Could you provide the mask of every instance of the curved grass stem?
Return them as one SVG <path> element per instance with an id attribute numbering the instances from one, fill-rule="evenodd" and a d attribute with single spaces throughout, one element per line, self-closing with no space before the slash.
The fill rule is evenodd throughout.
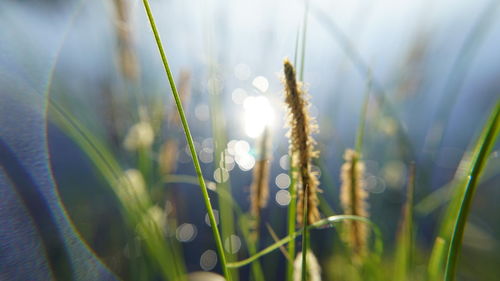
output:
<path id="1" fill-rule="evenodd" d="M 455 280 L 456 270 L 460 253 L 464 232 L 465 226 L 475 192 L 482 172 L 488 160 L 490 152 L 495 145 L 495 141 L 500 131 L 500 100 L 496 105 L 477 142 L 473 151 L 472 157 L 470 161 L 470 166 L 468 170 L 466 182 L 461 198 L 460 207 L 455 220 L 455 224 L 451 238 L 445 271 L 445 281 L 451 281 Z"/>
<path id="2" fill-rule="evenodd" d="M 313 229 L 318 229 L 323 228 L 335 223 L 340 222 L 347 220 L 354 220 L 363 222 L 369 224 L 372 228 L 375 234 L 376 239 L 374 247 L 376 253 L 380 255 L 382 250 L 382 245 L 381 234 L 377 226 L 367 218 L 358 216 L 348 215 L 336 215 L 338 216 L 333 216 L 320 220 L 313 224 L 310 224 L 307 228 L 308 230 Z M 263 256 L 277 249 L 293 240 L 297 237 L 303 234 L 304 228 L 301 228 L 262 250 L 256 254 L 246 259 L 236 262 L 226 264 L 228 268 L 238 268 L 249 264 Z"/>
<path id="3" fill-rule="evenodd" d="M 227 281 L 231 281 L 231 276 L 226 265 L 226 260 L 221 237 L 217 225 L 205 182 L 203 176 L 193 140 L 182 105 L 180 97 L 176 88 L 172 73 L 171 72 L 166 55 L 163 47 L 161 41 L 148 0 L 143 0 L 143 2 L 152 31 L 166 72 L 178 112 L 192 158 L 194 167 L 198 178 L 200 187 L 203 194 L 204 202 L 206 207 L 217 248 L 218 253 L 220 260 L 223 273 Z"/>

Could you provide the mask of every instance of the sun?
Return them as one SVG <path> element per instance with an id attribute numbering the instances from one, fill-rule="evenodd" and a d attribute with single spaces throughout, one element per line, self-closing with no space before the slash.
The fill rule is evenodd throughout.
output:
<path id="1" fill-rule="evenodd" d="M 244 110 L 244 128 L 245 132 L 248 136 L 252 138 L 256 138 L 260 136 L 263 132 L 266 127 L 272 127 L 274 122 L 274 111 L 267 97 L 261 95 L 261 96 L 254 97 L 252 96 L 245 99 L 243 104 Z"/>

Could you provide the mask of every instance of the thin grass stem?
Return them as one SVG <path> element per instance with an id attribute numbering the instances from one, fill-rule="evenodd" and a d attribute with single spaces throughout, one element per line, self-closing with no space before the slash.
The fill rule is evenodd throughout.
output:
<path id="1" fill-rule="evenodd" d="M 291 179 L 289 190 L 291 198 L 288 209 L 288 234 L 290 235 L 295 232 L 296 224 L 296 207 L 297 201 L 296 178 L 296 169 L 292 163 L 294 161 L 290 161 L 290 170 L 289 174 Z M 293 281 L 293 275 L 294 265 L 292 260 L 287 263 L 287 281 Z M 293 259 L 295 256 L 295 251 L 296 253 L 295 246 L 296 242 L 293 238 L 288 245 L 288 255 Z M 292 157 L 290 154 L 290 160 Z"/>
<path id="2" fill-rule="evenodd" d="M 203 195 L 204 201 L 210 221 L 220 260 L 223 273 L 227 281 L 231 281 L 231 276 L 226 265 L 226 260 L 221 237 L 217 225 L 205 182 L 203 176 L 193 140 L 182 105 L 181 100 L 176 88 L 175 84 L 162 43 L 158 32 L 156 26 L 148 0 L 143 0 L 143 2 L 155 39 L 166 73 L 181 121 L 185 135 L 191 154 L 195 170 L 198 177 L 200 187 Z"/>
<path id="3" fill-rule="evenodd" d="M 307 281 L 307 253 L 309 245 L 309 231 L 307 227 L 308 223 L 308 192 L 306 188 L 304 190 L 304 202 L 303 223 L 304 227 L 302 239 L 302 259 L 301 276 L 301 280 L 303 281 Z"/>
<path id="4" fill-rule="evenodd" d="M 352 220 L 359 221 L 369 224 L 371 226 L 376 238 L 375 245 L 374 243 L 375 252 L 380 255 L 383 247 L 381 238 L 382 239 L 380 231 L 376 225 L 368 219 L 364 217 L 349 215 L 339 215 L 335 216 L 332 216 L 318 221 L 306 227 L 308 229 L 321 229 L 329 227 L 336 223 L 348 220 Z M 301 228 L 262 250 L 256 254 L 246 259 L 236 262 L 228 263 L 227 266 L 229 268 L 236 268 L 244 266 L 249 264 L 263 256 L 268 254 L 278 249 L 282 246 L 292 241 L 303 233 L 304 229 L 305 228 Z"/>

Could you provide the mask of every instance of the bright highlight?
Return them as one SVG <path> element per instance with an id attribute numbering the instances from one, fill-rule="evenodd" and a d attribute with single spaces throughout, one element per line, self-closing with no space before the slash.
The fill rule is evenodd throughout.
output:
<path id="1" fill-rule="evenodd" d="M 256 97 L 247 97 L 244 101 L 243 105 L 244 109 L 244 126 L 245 132 L 248 136 L 252 138 L 256 138 L 260 136 L 263 132 L 266 126 L 271 127 L 274 121 L 274 112 L 271 105 L 269 101 L 266 97 L 262 96 Z"/>

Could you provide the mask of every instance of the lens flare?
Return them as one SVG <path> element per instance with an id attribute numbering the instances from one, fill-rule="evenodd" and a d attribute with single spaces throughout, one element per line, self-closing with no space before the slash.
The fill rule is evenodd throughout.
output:
<path id="1" fill-rule="evenodd" d="M 272 107 L 269 101 L 266 97 L 262 96 L 256 97 L 247 97 L 243 103 L 244 111 L 244 126 L 245 132 L 248 136 L 252 138 L 256 138 L 260 136 L 263 132 L 266 126 L 272 127 L 274 120 L 274 112 Z"/>

